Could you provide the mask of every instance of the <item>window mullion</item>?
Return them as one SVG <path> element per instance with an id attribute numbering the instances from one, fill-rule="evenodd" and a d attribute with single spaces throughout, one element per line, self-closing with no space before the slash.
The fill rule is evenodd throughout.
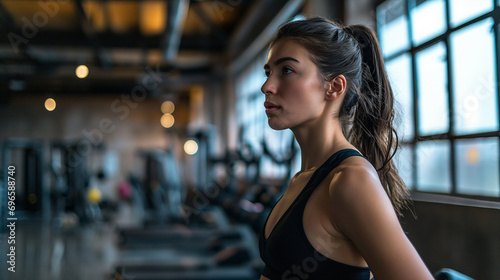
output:
<path id="1" fill-rule="evenodd" d="M 499 85 L 500 79 L 500 42 L 499 44 L 500 36 L 499 32 L 500 16 L 500 8 L 496 4 L 496 0 L 492 0 L 494 3 L 494 7 L 492 16 L 494 21 L 493 30 L 494 41 L 495 47 L 495 58 L 496 84 Z M 496 85 L 497 102 L 497 108 L 500 108 L 500 87 Z M 497 117 L 500 124 L 500 110 L 497 110 Z M 496 138 L 500 138 L 500 134 Z M 500 168 L 498 169 L 499 173 L 500 173 Z M 499 140 L 499 147 L 500 145 L 500 139 Z M 500 151 L 500 146 L 499 149 Z"/>
<path id="2" fill-rule="evenodd" d="M 412 156 L 412 162 L 413 170 L 412 174 L 413 188 L 417 189 L 418 180 L 417 171 L 418 167 L 417 163 L 418 157 L 417 153 L 416 144 L 418 137 L 418 125 L 419 127 L 418 114 L 419 109 L 418 102 L 418 88 L 417 79 L 416 58 L 416 54 L 412 39 L 413 35 L 412 30 L 412 22 L 410 16 L 410 6 L 409 1 L 406 1 L 406 8 L 405 10 L 408 21 L 408 26 L 407 24 L 409 39 L 410 46 L 411 64 L 411 71 L 413 104 L 414 108 L 413 113 L 413 117 L 414 127 L 413 125 L 414 133 L 413 132 L 414 137 L 411 144 Z"/>
<path id="3" fill-rule="evenodd" d="M 454 108 L 453 83 L 452 79 L 453 75 L 452 70 L 453 72 L 453 62 L 451 58 L 450 26 L 451 17 L 450 12 L 450 5 L 449 0 L 445 0 L 445 7 L 446 21 L 447 29 L 445 33 L 446 56 L 447 68 L 447 81 L 448 99 L 449 121 L 449 129 L 448 133 L 450 141 L 450 165 L 451 171 L 451 193 L 456 195 L 457 191 L 456 170 L 456 162 L 455 140 L 453 136 L 454 126 Z"/>

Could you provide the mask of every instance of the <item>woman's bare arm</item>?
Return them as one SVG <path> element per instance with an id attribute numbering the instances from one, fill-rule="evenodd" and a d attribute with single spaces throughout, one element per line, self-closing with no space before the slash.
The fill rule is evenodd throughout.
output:
<path id="1" fill-rule="evenodd" d="M 411 280 L 434 279 L 403 231 L 392 205 L 379 180 L 376 172 L 373 168 L 365 166 L 350 166 L 341 171 L 333 180 L 330 186 L 330 195 L 333 207 L 334 226 L 349 239 L 350 239 L 368 264 L 376 280 L 402 279 Z"/>

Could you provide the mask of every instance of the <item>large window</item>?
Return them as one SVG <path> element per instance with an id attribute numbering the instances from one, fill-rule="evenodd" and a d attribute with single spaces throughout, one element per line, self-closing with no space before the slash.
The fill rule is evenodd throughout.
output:
<path id="1" fill-rule="evenodd" d="M 396 127 L 403 146 L 396 158 L 396 163 L 407 185 L 418 191 L 489 197 L 500 197 L 499 168 L 499 101 L 498 97 L 499 65 L 499 30 L 495 24 L 500 21 L 500 0 L 392 0 L 384 2 L 377 7 L 377 30 L 389 77 L 393 86 L 398 106 L 399 118 L 402 122 Z"/>
<path id="2" fill-rule="evenodd" d="M 273 154 L 279 157 L 284 156 L 289 153 L 293 139 L 293 133 L 289 130 L 276 131 L 270 128 L 268 124 L 264 106 L 265 96 L 261 91 L 261 87 L 266 80 L 264 69 L 267 57 L 267 50 L 260 55 L 240 74 L 236 80 L 236 94 L 237 122 L 240 129 L 240 142 L 250 145 L 256 153 L 263 154 L 263 141 L 265 141 L 268 148 Z M 260 173 L 261 177 L 268 178 L 283 178 L 287 176 L 287 169 L 282 165 L 273 163 L 269 156 L 263 156 L 261 160 Z M 295 165 L 291 172 L 297 171 L 299 161 L 295 160 Z"/>
<path id="3" fill-rule="evenodd" d="M 255 152 L 262 155 L 260 165 L 260 176 L 269 179 L 281 179 L 294 174 L 300 169 L 300 152 L 297 147 L 298 145 L 290 129 L 280 131 L 274 130 L 269 127 L 267 117 L 264 106 L 265 96 L 260 90 L 266 79 L 264 68 L 267 58 L 267 47 L 237 76 L 235 89 L 236 93 L 237 123 L 240 130 L 240 143 L 249 145 L 253 148 Z M 288 157 L 294 144 L 293 151 L 297 151 L 292 162 L 291 170 L 282 164 L 278 164 L 274 162 L 269 155 L 263 154 L 263 146 L 264 142 L 270 152 L 281 159 Z M 306 18 L 300 13 L 292 17 L 291 21 L 299 20 Z"/>

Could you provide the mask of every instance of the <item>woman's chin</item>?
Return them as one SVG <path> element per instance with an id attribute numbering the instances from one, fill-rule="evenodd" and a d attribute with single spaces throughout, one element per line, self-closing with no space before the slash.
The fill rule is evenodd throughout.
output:
<path id="1" fill-rule="evenodd" d="M 270 117 L 268 120 L 268 123 L 270 127 L 271 128 L 275 130 L 281 130 L 288 129 L 288 126 L 287 126 L 282 123 L 278 123 L 273 120 Z"/>

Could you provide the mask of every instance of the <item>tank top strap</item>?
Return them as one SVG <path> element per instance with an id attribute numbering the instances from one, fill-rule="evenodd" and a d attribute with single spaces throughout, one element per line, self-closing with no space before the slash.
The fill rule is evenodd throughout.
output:
<path id="1" fill-rule="evenodd" d="M 312 188 L 313 189 L 317 187 L 326 177 L 326 176 L 344 160 L 349 157 L 354 156 L 360 156 L 366 158 L 356 150 L 352 149 L 343 149 L 336 152 L 315 171 L 310 179 L 304 188 L 304 192 Z"/>

